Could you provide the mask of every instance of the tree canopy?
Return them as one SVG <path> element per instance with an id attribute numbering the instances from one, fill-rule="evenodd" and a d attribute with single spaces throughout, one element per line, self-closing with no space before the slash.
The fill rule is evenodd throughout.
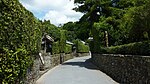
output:
<path id="1" fill-rule="evenodd" d="M 148 40 L 150 36 L 149 31 L 150 30 L 149 23 L 149 5 L 148 5 L 150 2 L 149 0 L 114 0 L 75 0 L 74 3 L 78 5 L 74 10 L 84 13 L 79 22 L 79 23 L 86 22 L 87 22 L 88 27 L 84 29 L 90 29 L 88 30 L 87 30 L 90 36 L 93 36 L 95 40 L 97 39 L 103 46 L 105 41 L 104 35 L 105 37 L 104 31 L 108 31 L 110 46 L 113 45 L 118 45 L 133 42 L 137 41 L 135 42 L 141 41 Z M 92 32 L 93 30 L 93 34 Z"/>

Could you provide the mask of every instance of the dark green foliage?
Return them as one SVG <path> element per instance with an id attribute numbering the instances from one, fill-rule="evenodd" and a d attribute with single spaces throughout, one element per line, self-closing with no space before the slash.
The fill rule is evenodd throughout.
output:
<path id="1" fill-rule="evenodd" d="M 91 27 L 90 28 L 90 23 L 86 22 L 82 22 L 80 23 L 76 23 L 77 30 L 75 30 L 76 34 L 78 39 L 80 39 L 84 41 L 88 39 Z"/>
<path id="2" fill-rule="evenodd" d="M 82 40 L 86 40 L 89 36 L 89 32 L 90 28 L 89 27 L 89 23 L 88 22 L 84 22 L 80 23 L 78 22 L 72 23 L 74 22 L 69 22 L 65 24 L 64 24 L 62 28 L 65 30 L 67 30 L 66 35 L 67 33 L 66 38 L 67 40 L 72 41 L 75 39 L 77 39 L 77 38 Z"/>
<path id="3" fill-rule="evenodd" d="M 69 23 L 64 24 L 62 28 L 67 31 L 66 34 L 66 38 L 68 41 L 72 41 L 77 38 L 78 34 L 77 35 L 78 26 L 77 28 L 76 23 L 71 22 L 67 22 Z"/>
<path id="4" fill-rule="evenodd" d="M 93 51 L 90 52 L 95 52 L 95 53 L 99 52 L 100 48 L 100 40 L 99 31 L 95 28 L 97 27 L 93 27 L 91 31 L 93 35 L 93 41 L 91 41 L 90 45 L 92 45 L 93 46 L 89 48 Z"/>
<path id="5" fill-rule="evenodd" d="M 144 41 L 149 40 L 150 36 L 150 28 L 149 19 L 150 14 L 149 9 L 150 11 L 150 4 L 149 6 L 150 1 L 148 0 L 101 0 L 75 0 L 75 3 L 84 4 L 79 6 L 75 8 L 75 10 L 80 12 L 84 13 L 84 14 L 78 23 L 87 22 L 89 23 L 89 27 L 86 26 L 84 30 L 88 29 L 87 30 L 89 34 L 90 33 L 91 36 L 94 37 L 94 45 L 96 46 L 99 44 L 97 43 L 98 41 L 101 46 L 105 46 L 105 35 L 104 31 L 107 31 L 108 33 L 109 42 L 109 46 L 113 46 L 127 44 L 127 43 Z M 92 30 L 92 28 L 96 28 L 97 33 L 94 33 L 96 32 Z M 92 27 L 93 25 L 94 23 L 94 27 Z M 83 28 L 82 26 L 81 30 Z M 90 26 L 90 31 L 89 29 Z M 94 49 L 97 50 L 99 49 Z M 82 34 L 81 36 L 83 36 Z M 100 34 L 97 34 L 98 33 Z"/>
<path id="6" fill-rule="evenodd" d="M 94 42 L 93 41 L 89 41 L 89 47 L 91 52 L 94 52 L 95 51 L 94 46 Z"/>
<path id="7" fill-rule="evenodd" d="M 52 45 L 52 54 L 59 54 L 60 52 L 59 46 L 59 42 L 54 42 Z"/>
<path id="8" fill-rule="evenodd" d="M 52 52 L 53 54 L 66 53 L 71 53 L 72 51 L 72 46 L 67 44 L 66 43 L 66 30 L 60 30 L 60 38 L 59 42 L 54 42 L 52 46 Z"/>
<path id="9" fill-rule="evenodd" d="M 72 45 L 66 44 L 65 51 L 66 55 L 67 54 L 72 52 Z"/>
<path id="10" fill-rule="evenodd" d="M 59 43 L 60 42 L 54 42 L 52 46 L 52 53 L 55 54 L 59 54 L 60 53 L 60 49 L 61 47 Z M 65 48 L 61 51 L 67 54 L 72 52 L 72 45 L 66 44 L 64 44 L 66 45 L 62 47 Z"/>
<path id="11" fill-rule="evenodd" d="M 59 42 L 54 42 L 52 46 L 52 53 L 55 54 L 59 54 L 60 52 L 60 46 Z M 67 54 L 72 52 L 72 45 L 67 44 L 65 45 L 63 50 L 65 51 L 63 52 Z"/>
<path id="12" fill-rule="evenodd" d="M 124 28 L 128 28 L 129 30 L 129 38 L 130 42 L 137 42 L 142 41 L 149 40 L 150 34 L 150 25 L 149 23 L 150 19 L 149 21 L 150 17 L 150 11 L 149 13 L 150 8 L 149 8 L 150 6 L 149 5 L 150 1 L 148 0 L 140 0 L 136 1 L 132 1 L 134 4 L 134 6 L 127 9 L 129 10 L 125 13 L 127 14 L 124 14 L 122 26 Z"/>
<path id="13" fill-rule="evenodd" d="M 89 44 L 90 51 L 93 53 L 98 53 L 103 54 L 101 53 L 106 53 L 106 48 L 104 48 L 100 46 L 96 46 L 94 43 L 94 41 L 90 41 Z"/>
<path id="14" fill-rule="evenodd" d="M 89 51 L 89 46 L 84 44 L 79 40 L 75 40 L 74 42 L 76 46 L 77 52 L 82 53 L 90 52 Z"/>
<path id="15" fill-rule="evenodd" d="M 150 41 L 145 41 L 143 42 L 139 42 L 127 44 L 118 46 L 110 47 L 102 50 L 106 51 L 103 53 L 116 54 L 122 54 L 137 55 L 150 55 Z"/>
<path id="16" fill-rule="evenodd" d="M 77 34 L 76 36 L 75 31 L 67 31 L 66 34 L 66 38 L 68 41 L 72 41 L 77 38 Z"/>
<path id="17" fill-rule="evenodd" d="M 85 33 L 81 33 L 80 37 L 81 35 L 83 38 L 82 37 L 82 41 L 84 37 L 85 39 L 87 35 L 87 39 L 89 36 L 90 35 L 86 33 L 90 33 L 91 35 L 91 36 L 95 37 L 95 34 L 93 30 L 92 30 L 94 22 L 98 22 L 100 17 L 100 16 L 107 15 L 107 16 L 110 14 L 109 11 L 108 5 L 109 7 L 111 0 L 103 0 L 105 1 L 97 0 L 84 0 L 80 1 L 78 0 L 73 1 L 77 4 L 79 3 L 80 4 L 84 4 L 82 5 L 78 5 L 78 7 L 74 8 L 74 10 L 84 13 L 84 14 L 81 18 L 79 22 L 81 27 L 79 28 L 83 30 L 79 30 Z M 98 40 L 97 42 L 100 40 L 96 38 L 94 38 L 94 41 Z M 82 25 L 83 24 L 85 25 Z"/>
<path id="18" fill-rule="evenodd" d="M 57 28 L 59 27 L 54 26 L 56 25 L 51 24 L 49 20 L 47 22 L 45 19 L 43 23 L 42 21 L 42 30 L 43 34 L 46 33 L 49 35 L 56 41 L 60 40 L 60 29 Z"/>

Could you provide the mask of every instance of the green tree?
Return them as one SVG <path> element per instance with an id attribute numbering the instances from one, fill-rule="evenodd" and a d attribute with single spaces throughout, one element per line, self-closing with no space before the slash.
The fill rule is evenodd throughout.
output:
<path id="1" fill-rule="evenodd" d="M 77 38 L 77 33 L 78 27 L 77 29 L 76 23 L 71 22 L 67 22 L 69 23 L 64 24 L 62 28 L 63 29 L 67 31 L 66 34 L 67 32 L 66 38 L 67 40 L 72 41 Z"/>
<path id="2" fill-rule="evenodd" d="M 50 23 L 50 20 L 46 21 L 45 19 L 43 23 L 42 21 L 42 28 L 43 26 L 42 31 L 43 29 L 43 34 L 46 33 L 49 35 L 56 41 L 60 40 L 60 29 L 54 25 Z"/>
<path id="3" fill-rule="evenodd" d="M 92 35 L 93 37 L 94 42 L 93 43 L 95 51 L 92 52 L 98 52 L 100 49 L 100 43 L 99 45 L 100 39 L 98 29 L 97 31 L 95 27 L 93 27 L 94 22 L 98 22 L 101 15 L 102 16 L 109 16 L 110 14 L 109 9 L 110 11 L 109 6 L 112 6 L 111 1 L 112 0 L 102 0 L 104 1 L 98 0 L 75 0 L 75 3 L 78 4 L 83 4 L 81 5 L 77 5 L 79 6 L 74 9 L 75 10 L 81 12 L 82 12 L 85 14 L 81 17 L 80 22 L 85 22 L 85 21 L 89 23 L 89 27 Z"/>
<path id="4" fill-rule="evenodd" d="M 85 39 L 86 41 L 89 36 L 89 23 L 87 22 L 73 22 L 75 23 L 71 22 L 69 22 L 63 25 L 63 29 L 67 30 L 67 40 L 72 41 L 75 39 L 77 39 L 77 38 L 85 41 Z"/>
<path id="5" fill-rule="evenodd" d="M 125 14 L 124 13 L 122 27 L 124 28 L 128 28 L 129 32 L 129 38 L 130 42 L 135 42 L 147 40 L 150 38 L 150 32 L 149 34 L 150 25 L 148 23 L 150 18 L 149 14 L 150 15 L 149 9 L 150 11 L 149 5 L 150 1 L 148 0 L 134 0 L 132 1 L 133 5 L 132 7 L 128 7 Z"/>

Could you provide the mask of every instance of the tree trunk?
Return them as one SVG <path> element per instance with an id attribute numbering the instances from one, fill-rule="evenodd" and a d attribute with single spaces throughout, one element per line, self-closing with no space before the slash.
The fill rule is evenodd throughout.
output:
<path id="1" fill-rule="evenodd" d="M 105 31 L 105 39 L 106 47 L 109 47 L 108 35 L 108 31 Z"/>

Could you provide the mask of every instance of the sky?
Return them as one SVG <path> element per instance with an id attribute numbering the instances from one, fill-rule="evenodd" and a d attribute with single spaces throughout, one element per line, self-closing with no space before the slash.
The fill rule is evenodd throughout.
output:
<path id="1" fill-rule="evenodd" d="M 77 21 L 81 18 L 83 14 L 79 12 L 77 12 L 73 10 L 71 10 L 75 7 L 74 2 L 74 0 L 19 0 L 25 8 L 32 12 L 34 15 L 36 17 L 41 20 L 50 20 L 51 23 L 57 26 L 60 24 L 63 24 L 71 21 L 73 22 Z"/>

